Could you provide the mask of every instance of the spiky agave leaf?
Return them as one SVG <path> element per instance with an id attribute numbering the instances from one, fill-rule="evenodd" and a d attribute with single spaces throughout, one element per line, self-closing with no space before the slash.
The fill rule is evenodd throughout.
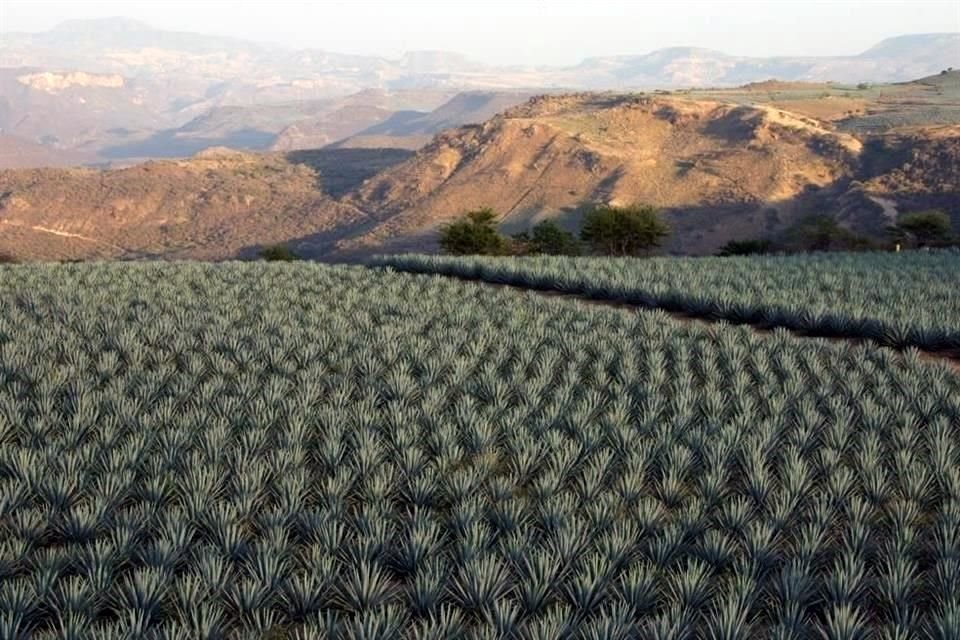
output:
<path id="1" fill-rule="evenodd" d="M 343 640 L 390 640 L 399 637 L 405 627 L 407 619 L 403 609 L 395 605 L 388 605 L 377 610 L 369 609 L 363 611 L 356 617 L 345 624 L 342 633 Z"/>
<path id="2" fill-rule="evenodd" d="M 0 611 L 0 637 L 7 638 L 11 640 L 24 640 L 30 637 L 29 627 L 26 621 L 26 616 L 22 613 L 10 610 Z"/>
<path id="3" fill-rule="evenodd" d="M 692 637 L 693 631 L 692 627 L 694 617 L 690 610 L 674 602 L 666 611 L 650 620 L 643 632 L 644 636 L 657 640 L 686 640 Z"/>
<path id="4" fill-rule="evenodd" d="M 572 613 L 566 606 L 558 604 L 550 608 L 542 615 L 527 619 L 519 630 L 519 637 L 525 640 L 567 640 L 574 637 L 578 629 Z"/>
<path id="5" fill-rule="evenodd" d="M 610 563 L 605 557 L 592 555 L 586 558 L 579 571 L 565 581 L 564 589 L 566 597 L 578 618 L 586 618 L 592 615 L 598 609 L 605 599 L 610 584 L 613 571 Z"/>
<path id="6" fill-rule="evenodd" d="M 714 605 L 708 616 L 707 625 L 708 637 L 712 640 L 734 640 L 751 637 L 754 632 L 750 623 L 751 609 L 756 599 L 757 591 L 757 583 L 749 576 L 742 574 L 737 574 L 723 594 Z"/>
<path id="7" fill-rule="evenodd" d="M 517 566 L 516 596 L 526 615 L 535 616 L 544 610 L 550 603 L 562 579 L 562 568 L 554 555 L 541 549 L 537 549 L 519 558 Z"/>
<path id="8" fill-rule="evenodd" d="M 296 573 L 283 584 L 282 591 L 282 601 L 285 612 L 293 621 L 302 621 L 322 609 L 324 605 L 328 600 L 333 583 L 333 573 L 304 571 Z"/>
<path id="9" fill-rule="evenodd" d="M 869 637 L 869 629 L 865 615 L 860 610 L 850 603 L 833 604 L 826 613 L 823 624 L 818 629 L 821 636 L 827 640 L 859 640 Z"/>
<path id="10" fill-rule="evenodd" d="M 411 631 L 409 637 L 413 640 L 453 640 L 464 636 L 466 628 L 465 622 L 461 613 L 457 608 L 446 605 L 439 607 L 437 612 L 431 614 L 426 618 L 422 620 Z"/>
<path id="11" fill-rule="evenodd" d="M 346 570 L 346 574 L 342 576 L 335 589 L 335 599 L 341 607 L 349 611 L 362 612 L 380 609 L 393 600 L 397 593 L 396 585 L 378 565 L 362 560 Z"/>
<path id="12" fill-rule="evenodd" d="M 467 611 L 481 612 L 487 610 L 500 598 L 507 594 L 511 589 L 510 574 L 505 565 L 493 555 L 487 554 L 470 560 L 460 567 L 459 571 L 453 576 L 449 586 L 449 590 L 454 602 Z"/>

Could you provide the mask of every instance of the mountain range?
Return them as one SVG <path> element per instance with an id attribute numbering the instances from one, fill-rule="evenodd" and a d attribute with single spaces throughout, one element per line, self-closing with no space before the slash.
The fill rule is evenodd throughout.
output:
<path id="1" fill-rule="evenodd" d="M 744 58 L 702 48 L 676 47 L 642 54 L 593 58 L 569 67 L 501 67 L 480 63 L 450 52 L 416 51 L 394 59 L 268 45 L 231 38 L 160 30 L 130 19 L 113 19 L 66 22 L 45 33 L 0 33 L 0 133 L 19 146 L 39 145 L 58 154 L 44 154 L 42 148 L 18 161 L 21 165 L 30 157 L 48 164 L 99 163 L 123 164 L 152 157 L 182 157 L 215 145 L 250 150 L 309 148 L 328 144 L 417 148 L 445 127 L 481 122 L 494 113 L 476 102 L 500 109 L 518 104 L 534 93 L 580 90 L 641 90 L 732 86 L 774 78 L 787 81 L 851 83 L 898 82 L 929 75 L 960 64 L 960 33 L 909 35 L 887 39 L 856 56 Z"/>
<path id="2" fill-rule="evenodd" d="M 807 56 L 745 57 L 697 47 L 675 47 L 639 54 L 590 58 L 570 67 L 521 66 L 503 67 L 473 61 L 460 54 L 442 51 L 412 51 L 396 59 L 267 45 L 233 38 L 160 30 L 126 17 L 65 22 L 45 33 L 3 33 L 0 67 L 28 66 L 119 75 L 130 78 L 151 74 L 176 75 L 183 86 L 212 79 L 225 84 L 217 88 L 215 95 L 232 94 L 237 101 L 272 101 L 286 90 L 303 99 L 311 94 L 343 95 L 367 88 L 400 89 L 445 87 L 484 89 L 546 87 L 592 89 L 642 89 L 732 85 L 775 77 L 782 80 L 856 82 L 895 82 L 927 75 L 960 61 L 960 33 L 906 35 L 887 39 L 855 56 Z"/>
<path id="3" fill-rule="evenodd" d="M 335 144 L 316 149 L 253 152 L 209 148 L 188 159 L 155 160 L 110 170 L 88 168 L 0 170 L 0 252 L 35 260 L 107 258 L 224 259 L 253 256 L 264 245 L 283 242 L 302 255 L 331 260 L 353 260 L 384 252 L 437 250 L 438 229 L 468 210 L 489 205 L 499 214 L 503 232 L 522 232 L 543 219 L 577 230 L 585 211 L 595 204 L 649 203 L 661 209 L 673 232 L 664 250 L 679 254 L 710 254 L 730 239 L 781 239 L 811 214 L 827 214 L 858 236 L 880 238 L 899 214 L 938 206 L 960 227 L 960 72 L 952 71 L 905 83 L 852 87 L 816 83 L 762 82 L 736 88 L 666 92 L 576 92 L 535 95 L 509 108 L 487 94 L 462 94 L 451 99 L 454 112 L 500 110 L 480 123 L 445 129 L 418 149 L 352 148 Z M 371 128 L 383 134 L 405 136 L 446 123 L 439 108 L 433 117 L 385 120 Z M 230 121 L 229 112 L 212 119 Z"/>
<path id="4" fill-rule="evenodd" d="M 514 234 L 548 218 L 574 231 L 591 205 L 645 202 L 660 208 L 674 231 L 664 250 L 679 254 L 709 254 L 731 239 L 781 239 L 811 213 L 828 213 L 855 234 L 879 238 L 900 213 L 942 207 L 960 225 L 960 71 L 960 34 L 911 35 L 888 39 L 856 56 L 748 58 L 682 46 L 644 54 L 594 58 L 570 67 L 495 67 L 447 52 L 414 52 L 392 59 L 272 46 L 236 39 L 158 30 L 128 19 L 67 22 L 46 33 L 0 35 L 0 251 L 22 259 L 155 258 L 223 259 L 252 256 L 265 244 L 285 243 L 307 257 L 350 261 L 383 251 L 436 251 L 438 229 L 467 210 L 487 205 L 499 212 L 502 231 Z"/>

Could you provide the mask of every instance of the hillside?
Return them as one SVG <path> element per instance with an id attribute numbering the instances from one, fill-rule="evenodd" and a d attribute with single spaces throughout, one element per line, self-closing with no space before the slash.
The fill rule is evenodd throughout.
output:
<path id="1" fill-rule="evenodd" d="M 346 255 L 435 247 L 436 228 L 471 207 L 490 206 L 504 214 L 503 229 L 508 232 L 523 230 L 544 217 L 555 218 L 572 228 L 577 228 L 585 206 L 595 202 L 648 202 L 664 208 L 675 231 L 667 250 L 677 253 L 710 253 L 730 239 L 777 236 L 811 213 L 829 212 L 858 233 L 880 237 L 897 212 L 938 206 L 953 214 L 960 229 L 960 131 L 955 123 L 960 123 L 960 73 L 953 71 L 902 84 L 858 86 L 769 81 L 726 90 L 699 90 L 649 95 L 597 93 L 539 97 L 479 126 L 445 132 L 410 160 L 377 176 L 354 194 L 349 202 L 370 213 L 369 229 L 339 246 Z"/>
<path id="2" fill-rule="evenodd" d="M 128 258 L 145 257 L 219 259 L 250 253 L 258 245 L 285 241 L 293 237 L 312 237 L 319 243 L 328 236 L 335 237 L 349 229 L 360 214 L 349 206 L 337 202 L 323 191 L 322 179 L 309 163 L 291 161 L 280 155 L 255 155 L 222 150 L 211 150 L 185 161 L 153 161 L 124 169 L 102 171 L 91 169 L 45 169 L 0 171 L 0 252 L 28 260 L 53 260 L 83 258 Z M 371 163 L 370 158 L 352 159 L 359 173 L 349 175 L 350 158 L 326 162 L 340 167 L 339 187 L 354 185 L 366 176 L 363 172 Z M 320 244 L 312 249 L 313 254 L 326 251 Z"/>
<path id="3" fill-rule="evenodd" d="M 56 91 L 69 91 L 73 100 L 92 101 L 89 117 L 78 112 L 76 120 L 56 109 L 56 103 L 31 98 L 26 105 L 4 109 L 0 98 L 0 128 L 25 134 L 17 137 L 37 147 L 36 153 L 18 158 L 0 152 L 0 168 L 63 166 L 70 162 L 43 162 L 46 157 L 74 158 L 73 164 L 128 163 L 153 158 L 186 158 L 213 146 L 247 151 L 313 149 L 331 145 L 343 148 L 385 148 L 418 149 L 444 128 L 482 122 L 505 108 L 521 103 L 533 93 L 529 91 L 452 92 L 444 90 L 410 90 L 400 91 L 366 90 L 343 97 L 276 104 L 217 106 L 175 127 L 157 130 L 142 120 L 117 120 L 122 126 L 109 126 L 117 108 L 105 106 L 118 98 L 104 93 L 121 87 L 79 87 L 70 85 Z M 56 132 L 43 138 L 45 144 L 29 141 L 40 136 L 42 131 Z M 0 70 L 0 89 L 3 85 L 5 75 Z M 15 95 L 6 103 L 18 104 Z M 53 117 L 59 124 L 45 124 Z M 13 74 L 10 80 L 26 76 Z"/>
<path id="4" fill-rule="evenodd" d="M 131 132 L 169 127 L 178 124 L 177 117 L 169 113 L 163 90 L 144 80 L 132 80 L 112 74 L 61 72 L 53 73 L 38 67 L 23 66 L 14 68 L 0 68 L 0 130 L 33 143 L 40 143 L 54 150 L 86 150 L 112 144 L 123 139 Z"/>
<path id="5" fill-rule="evenodd" d="M 810 190 L 824 188 L 853 173 L 862 145 L 856 138 L 827 129 L 817 121 L 767 107 L 749 107 L 716 102 L 601 94 L 581 94 L 536 99 L 478 127 L 466 127 L 442 135 L 410 160 L 392 168 L 362 186 L 350 202 L 366 211 L 375 211 L 379 221 L 371 231 L 343 246 L 347 249 L 385 242 L 406 249 L 469 206 L 487 205 L 504 214 L 504 229 L 522 231 L 539 219 L 556 216 L 575 227 L 585 204 L 599 201 L 614 203 L 647 202 L 671 210 L 671 220 L 680 231 L 671 250 L 701 252 L 756 227 L 772 232 L 790 223 L 801 213 L 792 201 Z"/>
<path id="6" fill-rule="evenodd" d="M 428 143 L 434 135 L 444 130 L 466 124 L 478 124 L 513 106 L 520 104 L 539 92 L 525 91 L 474 91 L 459 93 L 429 113 L 406 111 L 398 112 L 384 121 L 369 127 L 337 142 L 333 146 L 343 148 L 400 148 L 416 150 Z"/>
<path id="7" fill-rule="evenodd" d="M 12 135 L 0 132 L 0 167 L 9 168 L 27 168 L 41 166 L 51 167 L 72 166 L 88 163 L 93 160 L 93 156 L 76 151 L 62 151 Z"/>
<path id="8" fill-rule="evenodd" d="M 414 154 L 400 149 L 329 148 L 264 154 L 204 153 L 192 160 L 147 163 L 120 170 L 0 171 L 0 249 L 25 257 L 144 256 L 223 258 L 249 254 L 252 246 L 284 240 L 310 256 L 349 260 L 384 251 L 435 250 L 438 227 L 472 208 L 489 205 L 504 215 L 502 229 L 512 234 L 548 217 L 574 229 L 590 204 L 645 202 L 661 207 L 675 230 L 666 249 L 674 253 L 709 254 L 730 239 L 778 237 L 806 215 L 828 212 L 853 231 L 879 237 L 898 213 L 938 205 L 952 214 L 960 227 L 960 125 L 940 124 L 959 103 L 960 74 L 949 73 L 911 83 L 863 88 L 769 81 L 736 89 L 646 94 L 590 93 L 539 95 L 480 124 L 445 130 Z M 455 99 L 462 104 L 484 109 L 492 101 Z M 387 130 L 402 135 L 408 128 Z"/>
<path id="9" fill-rule="evenodd" d="M 288 150 L 321 147 L 387 119 L 396 112 L 410 110 L 428 112 L 440 106 L 456 94 L 449 91 L 432 90 L 388 91 L 377 89 L 368 89 L 344 97 L 263 105 L 241 105 L 217 107 L 192 120 L 171 133 L 175 138 L 193 147 L 178 155 L 190 155 L 212 144 L 250 150 Z"/>

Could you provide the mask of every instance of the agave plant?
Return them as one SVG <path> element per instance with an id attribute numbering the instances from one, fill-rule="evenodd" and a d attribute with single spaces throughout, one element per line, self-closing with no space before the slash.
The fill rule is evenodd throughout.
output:
<path id="1" fill-rule="evenodd" d="M 524 258 L 409 256 L 383 256 L 374 261 L 375 265 L 416 273 L 442 273 L 470 279 L 576 293 L 599 299 L 621 301 L 743 322 L 761 322 L 767 326 L 781 326 L 835 336 L 851 336 L 874 339 L 889 345 L 947 349 L 958 343 L 958 327 L 941 324 L 942 304 L 950 305 L 947 317 L 957 317 L 959 310 L 947 284 L 960 276 L 960 260 L 953 251 L 928 254 L 822 254 L 799 256 L 632 260 L 616 258 L 574 258 L 543 256 Z M 925 287 L 912 286 L 917 280 L 931 283 Z"/>
<path id="2" fill-rule="evenodd" d="M 783 330 L 760 336 L 741 326 L 680 324 L 663 312 L 631 314 L 446 280 L 353 267 L 188 263 L 4 267 L 0 285 L 0 637 L 256 637 L 284 632 L 292 637 L 661 638 L 810 637 L 953 637 L 960 580 L 959 380 L 916 354 L 797 338 Z M 680 283 L 699 264 L 677 261 L 637 276 L 632 261 L 582 261 L 583 273 L 567 279 L 560 261 L 530 281 L 627 300 L 686 302 Z M 740 281 L 733 261 L 713 291 L 700 286 L 694 302 L 706 312 L 751 320 L 761 293 Z M 823 319 L 833 333 L 877 329 L 793 292 L 799 303 L 767 308 L 768 323 L 814 327 Z M 855 257 L 835 263 L 763 262 L 792 274 L 859 265 Z M 941 263 L 902 258 L 900 267 L 914 274 Z M 509 280 L 518 266 L 505 262 L 490 273 Z M 926 331 L 924 342 L 950 334 Z"/>
<path id="3" fill-rule="evenodd" d="M 346 610 L 353 611 L 363 611 L 379 609 L 391 601 L 394 597 L 396 589 L 385 573 L 377 566 L 371 563 L 361 561 L 352 567 L 337 588 L 337 599 Z"/>
<path id="4" fill-rule="evenodd" d="M 453 640 L 464 635 L 466 628 L 464 619 L 459 609 L 448 606 L 440 607 L 438 612 L 421 621 L 409 636 L 414 640 Z"/>

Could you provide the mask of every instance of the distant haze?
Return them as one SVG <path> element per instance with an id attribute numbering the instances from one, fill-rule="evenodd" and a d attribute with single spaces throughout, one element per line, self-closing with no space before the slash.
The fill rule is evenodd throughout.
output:
<path id="1" fill-rule="evenodd" d="M 414 0 L 384 2 L 364 1 L 301 1 L 281 0 L 234 2 L 167 0 L 1 0 L 0 5 L 0 31 L 44 31 L 65 20 L 123 16 L 145 21 L 159 28 L 223 35 L 297 47 L 395 58 L 408 51 L 441 50 L 458 52 L 482 62 L 515 65 L 570 65 L 589 57 L 640 53 L 671 46 L 705 47 L 743 56 L 808 56 L 857 54 L 885 38 L 908 33 L 960 31 L 960 3 L 953 0 L 863 1 L 790 0 L 737 2 L 682 0 L 647 2 L 596 0 L 577 2 L 529 0 L 452 2 Z"/>

